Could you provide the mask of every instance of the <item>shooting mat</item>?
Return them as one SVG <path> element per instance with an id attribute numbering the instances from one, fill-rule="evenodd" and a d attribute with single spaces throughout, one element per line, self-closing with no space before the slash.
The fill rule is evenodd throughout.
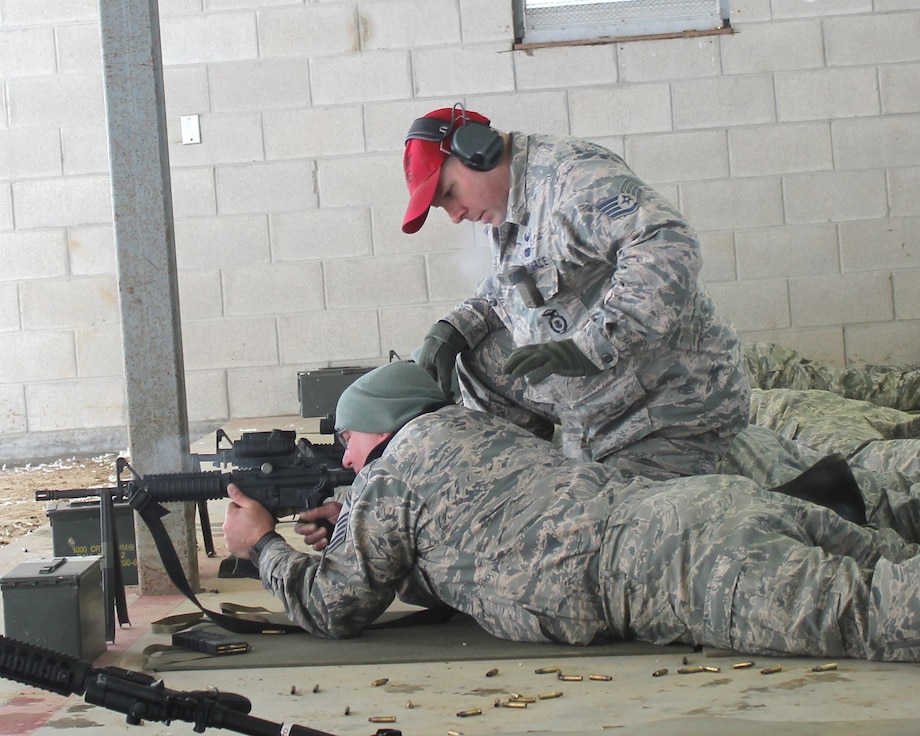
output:
<path id="1" fill-rule="evenodd" d="M 229 635 L 249 643 L 251 649 L 243 654 L 213 656 L 171 646 L 151 645 L 144 650 L 144 669 L 149 672 L 238 668 L 350 665 L 507 659 L 522 659 L 650 654 L 654 655 L 691 653 L 694 648 L 681 645 L 657 646 L 640 642 L 618 642 L 584 647 L 549 643 L 543 644 L 510 642 L 496 638 L 485 632 L 469 617 L 458 615 L 446 622 L 367 630 L 358 638 L 339 640 L 320 639 L 307 634 L 294 633 L 271 635 Z M 224 631 L 211 623 L 198 628 L 218 632 Z"/>
<path id="2" fill-rule="evenodd" d="M 231 635 L 248 643 L 250 647 L 247 653 L 215 656 L 170 646 L 171 636 L 160 633 L 165 629 L 154 625 L 131 645 L 133 658 L 142 651 L 143 669 L 150 672 L 244 668 L 322 666 L 485 660 L 490 659 L 529 659 L 549 657 L 567 657 L 683 654 L 693 652 L 693 647 L 681 645 L 658 646 L 640 642 L 619 642 L 588 646 L 510 642 L 491 636 L 467 616 L 458 614 L 445 622 L 366 630 L 359 638 L 340 640 L 320 639 L 306 633 Z M 220 577 L 221 559 L 206 557 L 203 552 L 199 556 L 199 569 L 206 589 L 216 584 L 221 590 L 207 590 L 197 596 L 205 607 L 225 613 L 251 615 L 270 621 L 287 621 L 276 599 L 254 579 Z M 388 622 L 418 611 L 415 607 L 395 601 L 378 621 Z M 189 603 L 185 601 L 169 612 L 176 616 L 190 615 Z M 196 624 L 196 628 L 226 633 L 215 624 Z M 285 525 L 278 530 L 297 543 L 290 530 Z M 141 597 L 148 602 L 155 597 Z M 159 616 L 166 612 L 160 607 Z"/>

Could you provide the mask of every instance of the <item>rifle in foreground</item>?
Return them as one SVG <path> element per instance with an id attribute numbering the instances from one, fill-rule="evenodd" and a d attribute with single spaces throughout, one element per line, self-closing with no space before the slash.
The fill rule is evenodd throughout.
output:
<path id="1" fill-rule="evenodd" d="M 94 668 L 91 663 L 60 653 L 0 636 L 0 677 L 67 696 L 80 694 L 87 703 L 125 714 L 128 725 L 139 725 L 144 721 L 158 721 L 168 724 L 173 721 L 184 721 L 194 724 L 194 731 L 201 734 L 208 727 L 220 728 L 253 736 L 333 736 L 329 733 L 302 726 L 276 723 L 249 715 L 252 703 L 243 696 L 215 691 L 179 691 L 167 689 L 162 681 L 142 673 L 116 667 Z"/>

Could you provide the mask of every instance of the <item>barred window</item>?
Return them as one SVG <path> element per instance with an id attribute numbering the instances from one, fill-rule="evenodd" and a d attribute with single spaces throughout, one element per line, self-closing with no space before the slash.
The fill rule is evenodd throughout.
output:
<path id="1" fill-rule="evenodd" d="M 516 44 L 523 46 L 556 43 L 592 42 L 650 36 L 684 35 L 688 32 L 711 33 L 729 30 L 728 0 L 513 0 Z"/>

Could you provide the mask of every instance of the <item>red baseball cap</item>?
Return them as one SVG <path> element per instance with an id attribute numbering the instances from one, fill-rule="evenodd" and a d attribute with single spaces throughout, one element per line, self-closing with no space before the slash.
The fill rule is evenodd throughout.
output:
<path id="1" fill-rule="evenodd" d="M 478 113 L 455 106 L 432 111 L 414 122 L 406 139 L 403 163 L 405 177 L 410 196 L 402 227 L 403 232 L 409 234 L 417 232 L 424 224 L 437 189 L 441 166 L 450 155 L 452 137 L 457 129 L 470 122 L 474 122 L 489 125 L 490 120 Z M 428 119 L 445 121 L 444 126 L 426 126 L 422 121 Z"/>

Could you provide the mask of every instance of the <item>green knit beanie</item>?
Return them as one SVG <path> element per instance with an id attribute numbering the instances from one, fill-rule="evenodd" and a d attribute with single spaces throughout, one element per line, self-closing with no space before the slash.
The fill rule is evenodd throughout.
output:
<path id="1" fill-rule="evenodd" d="M 376 368 L 360 377 L 344 390 L 338 401 L 335 413 L 335 429 L 372 433 L 395 432 L 413 418 L 445 405 L 447 401 L 437 382 L 419 365 L 406 361 L 396 361 Z"/>

